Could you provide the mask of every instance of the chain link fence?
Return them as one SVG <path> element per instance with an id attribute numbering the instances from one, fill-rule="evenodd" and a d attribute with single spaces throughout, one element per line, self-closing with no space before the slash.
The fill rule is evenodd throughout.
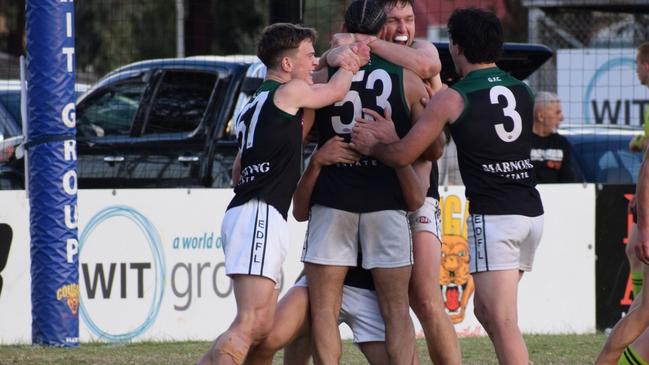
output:
<path id="1" fill-rule="evenodd" d="M 631 138 L 641 133 L 642 119 L 649 102 L 649 92 L 637 80 L 634 69 L 635 46 L 649 39 L 649 4 L 642 0 L 615 1 L 583 0 L 415 0 L 416 37 L 433 41 L 447 41 L 445 23 L 454 8 L 477 6 L 493 11 L 502 21 L 507 42 L 544 44 L 554 52 L 554 56 L 527 79 L 534 91 L 550 91 L 559 93 L 564 109 L 566 133 L 586 133 L 588 128 L 600 124 L 613 126 L 598 141 L 607 141 L 616 146 L 595 154 L 585 144 L 573 145 L 575 155 L 589 157 L 580 163 L 602 169 L 614 163 L 630 176 L 604 182 L 634 182 L 641 157 L 622 150 Z M 75 2 L 76 71 L 79 95 L 111 71 L 134 62 L 163 58 L 230 55 L 228 63 L 237 59 L 236 55 L 251 55 L 255 53 L 255 41 L 265 25 L 285 15 L 286 20 L 297 19 L 319 31 L 316 50 L 319 54 L 328 48 L 331 35 L 340 30 L 343 12 L 351 0 L 305 0 L 301 2 L 258 0 L 98 0 Z M 24 54 L 25 24 L 25 0 L 0 0 L 0 141 L 21 134 L 20 111 L 18 101 L 19 56 Z M 137 121 L 142 112 L 142 105 L 122 94 L 123 105 L 113 109 L 107 119 L 118 120 L 122 114 Z M 450 184 L 461 184 L 451 147 L 446 161 L 442 163 L 443 180 Z M 230 165 L 217 162 L 180 168 L 194 178 L 215 164 L 221 174 Z M 102 167 L 105 175 L 138 171 L 140 167 L 126 166 L 116 170 L 115 163 Z M 0 172 L 8 170 L 7 161 L 14 158 L 15 148 L 5 148 L 0 156 Z M 222 137 L 225 132 L 214 132 L 215 125 L 202 124 L 197 118 L 195 125 L 209 131 L 205 138 Z M 206 185 L 208 180 L 221 181 L 219 186 L 228 184 L 228 176 L 212 176 L 190 184 Z M 219 109 L 203 99 L 205 109 L 184 111 L 188 113 L 211 113 Z M 144 133 L 147 129 L 140 124 L 128 122 L 132 137 L 148 137 L 136 133 L 137 128 Z M 214 156 L 227 156 L 227 152 L 215 144 L 204 149 Z M 148 83 L 161 75 L 154 72 L 143 77 L 142 82 Z M 580 181 L 601 181 L 583 174 Z M 248 68 L 249 58 L 240 56 L 241 64 Z M 235 107 L 223 111 L 229 121 Z M 148 96 L 145 86 L 138 98 Z M 155 173 L 169 173 L 169 169 L 162 168 Z M 175 60 L 179 68 L 185 61 Z M 99 130 L 93 126 L 81 130 Z M 224 79 L 213 84 L 224 85 Z M 94 166 L 94 177 L 100 167 Z M 139 156 L 140 161 L 149 157 Z"/>

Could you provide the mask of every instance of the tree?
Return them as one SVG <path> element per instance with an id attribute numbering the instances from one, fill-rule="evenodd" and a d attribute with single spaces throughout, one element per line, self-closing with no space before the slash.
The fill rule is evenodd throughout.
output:
<path id="1" fill-rule="evenodd" d="M 139 0 L 135 1 L 113 0 L 100 0 L 96 1 L 75 1 L 76 47 L 77 63 L 80 70 L 97 73 L 101 75 L 117 67 L 133 61 L 150 58 L 171 57 L 175 56 L 175 4 L 173 0 Z"/>

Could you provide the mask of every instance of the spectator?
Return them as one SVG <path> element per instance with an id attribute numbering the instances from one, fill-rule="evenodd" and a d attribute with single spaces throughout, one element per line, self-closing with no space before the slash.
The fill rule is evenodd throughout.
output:
<path id="1" fill-rule="evenodd" d="M 535 101 L 531 157 L 531 161 L 534 167 L 537 183 L 565 183 L 574 182 L 575 178 L 570 159 L 570 146 L 566 138 L 557 133 L 557 129 L 564 119 L 562 112 L 560 100 L 556 94 L 550 92 L 542 91 L 537 93 Z"/>

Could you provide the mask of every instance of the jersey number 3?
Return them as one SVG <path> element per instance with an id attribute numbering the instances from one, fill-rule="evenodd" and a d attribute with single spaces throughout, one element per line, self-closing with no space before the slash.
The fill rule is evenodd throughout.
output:
<path id="1" fill-rule="evenodd" d="M 518 139 L 522 131 L 522 120 L 520 114 L 515 110 L 516 106 L 516 100 L 514 94 L 506 87 L 499 85 L 490 89 L 490 98 L 491 104 L 499 104 L 499 96 L 505 96 L 506 104 L 503 110 L 503 114 L 511 119 L 513 123 L 513 127 L 511 131 L 506 130 L 503 123 L 497 123 L 494 127 L 499 138 L 505 142 L 512 142 Z"/>

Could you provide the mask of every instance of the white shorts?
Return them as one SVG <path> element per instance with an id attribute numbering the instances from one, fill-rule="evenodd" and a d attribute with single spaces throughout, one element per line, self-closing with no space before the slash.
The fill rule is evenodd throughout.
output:
<path id="1" fill-rule="evenodd" d="M 544 216 L 530 217 L 519 215 L 488 215 L 472 214 L 467 218 L 470 265 L 471 273 L 489 271 L 517 269 L 523 271 L 531 271 L 536 250 L 540 242 L 543 229 Z"/>
<path id="2" fill-rule="evenodd" d="M 354 343 L 375 342 L 385 342 L 385 325 L 381 314 L 377 296 L 375 291 L 346 285 L 343 288 L 341 308 L 339 318 L 339 323 L 346 323 L 352 330 Z M 306 287 L 308 286 L 306 275 L 302 275 L 295 284 L 295 286 Z"/>
<path id="3" fill-rule="evenodd" d="M 357 213 L 340 210 L 319 205 L 315 205 L 311 208 L 309 222 L 302 257 L 303 262 L 326 265 L 348 266 L 357 267 L 359 245 L 363 256 L 362 267 L 366 269 L 379 268 L 393 268 L 407 266 L 413 264 L 411 234 L 406 212 L 401 210 L 387 210 L 364 213 Z"/>
<path id="4" fill-rule="evenodd" d="M 423 205 L 416 211 L 408 214 L 411 230 L 414 233 L 424 231 L 432 233 L 441 241 L 441 211 L 439 205 L 439 200 L 431 197 L 426 197 Z"/>
<path id="5" fill-rule="evenodd" d="M 281 282 L 281 269 L 286 255 L 289 242 L 288 225 L 281 214 L 273 207 L 258 199 L 253 199 L 240 206 L 230 208 L 226 211 L 221 228 L 225 258 L 226 274 L 230 276 L 236 274 L 263 276 L 273 280 L 278 288 Z"/>

